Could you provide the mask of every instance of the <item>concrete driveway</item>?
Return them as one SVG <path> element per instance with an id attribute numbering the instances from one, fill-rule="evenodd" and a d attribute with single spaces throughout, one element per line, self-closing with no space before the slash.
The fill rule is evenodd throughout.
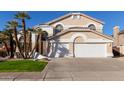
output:
<path id="1" fill-rule="evenodd" d="M 78 80 L 85 81 L 104 81 L 120 80 L 124 80 L 124 61 L 121 61 L 114 58 L 60 58 L 58 59 L 54 59 L 48 64 L 47 69 L 43 77 L 43 80 L 50 81 L 60 81 L 64 80 L 65 81 L 80 81 Z"/>

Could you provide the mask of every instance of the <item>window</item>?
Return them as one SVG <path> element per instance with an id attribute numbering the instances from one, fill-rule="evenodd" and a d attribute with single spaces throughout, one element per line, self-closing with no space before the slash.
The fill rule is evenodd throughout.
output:
<path id="1" fill-rule="evenodd" d="M 94 24 L 91 24 L 87 27 L 91 30 L 96 30 L 96 28 Z"/>
<path id="2" fill-rule="evenodd" d="M 60 24 L 56 25 L 56 27 L 54 29 L 54 34 L 61 32 L 63 30 L 63 26 Z"/>

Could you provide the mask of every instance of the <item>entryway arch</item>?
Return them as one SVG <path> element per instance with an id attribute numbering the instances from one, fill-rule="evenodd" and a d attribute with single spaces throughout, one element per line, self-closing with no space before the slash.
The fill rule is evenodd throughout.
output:
<path id="1" fill-rule="evenodd" d="M 73 43 L 73 57 L 75 57 L 75 44 L 80 43 L 86 42 L 85 41 L 86 37 L 78 36 L 74 38 Z"/>

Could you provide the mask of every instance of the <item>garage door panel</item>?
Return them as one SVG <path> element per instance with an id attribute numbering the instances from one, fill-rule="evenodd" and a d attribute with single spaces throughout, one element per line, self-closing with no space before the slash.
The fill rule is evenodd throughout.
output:
<path id="1" fill-rule="evenodd" d="M 75 57 L 106 57 L 106 45 L 104 44 L 75 44 Z"/>

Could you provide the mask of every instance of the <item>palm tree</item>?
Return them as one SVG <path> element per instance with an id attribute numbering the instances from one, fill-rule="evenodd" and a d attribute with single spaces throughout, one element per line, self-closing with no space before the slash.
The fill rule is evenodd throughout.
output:
<path id="1" fill-rule="evenodd" d="M 27 31 L 27 47 L 28 55 L 29 53 L 32 49 L 32 34 L 31 34 L 33 30 L 32 28 L 28 28 Z"/>
<path id="2" fill-rule="evenodd" d="M 44 32 L 41 28 L 37 28 L 32 31 L 35 32 L 37 36 L 36 40 L 35 45 L 30 54 L 29 57 L 31 57 L 31 55 L 35 52 L 33 51 L 37 51 L 37 48 L 39 51 L 39 48 L 38 47 L 40 42 L 42 42 L 42 37 Z M 41 46 L 42 46 L 42 45 L 41 44 Z"/>
<path id="3" fill-rule="evenodd" d="M 0 33 L 0 41 L 3 42 L 4 45 L 8 54 L 9 54 L 9 50 L 7 42 L 9 38 L 8 36 L 2 33 Z"/>
<path id="4" fill-rule="evenodd" d="M 10 44 L 10 58 L 14 58 L 14 47 L 15 45 L 12 34 L 13 34 L 12 30 L 8 29 L 4 29 L 4 31 L 2 31 L 3 34 L 9 37 L 9 40 L 8 40 Z"/>
<path id="5" fill-rule="evenodd" d="M 39 34 L 39 40 L 36 42 L 38 42 L 37 47 L 37 52 L 41 53 L 42 55 L 43 53 L 43 37 L 45 33 L 45 31 L 44 31 L 40 28 L 38 26 L 38 29 L 37 27 L 35 32 L 38 36 Z"/>
<path id="6" fill-rule="evenodd" d="M 18 12 L 15 16 L 16 19 L 21 19 L 22 23 L 22 29 L 24 37 L 24 51 L 26 59 L 28 54 L 26 48 L 27 50 L 26 41 L 26 28 L 25 19 L 30 19 L 30 16 L 25 12 Z"/>
<path id="7" fill-rule="evenodd" d="M 19 42 L 17 35 L 17 30 L 18 22 L 14 20 L 10 21 L 8 21 L 6 27 L 11 30 L 13 31 L 15 40 L 16 42 L 16 49 L 17 47 L 22 57 L 25 58 L 22 52 Z"/>

